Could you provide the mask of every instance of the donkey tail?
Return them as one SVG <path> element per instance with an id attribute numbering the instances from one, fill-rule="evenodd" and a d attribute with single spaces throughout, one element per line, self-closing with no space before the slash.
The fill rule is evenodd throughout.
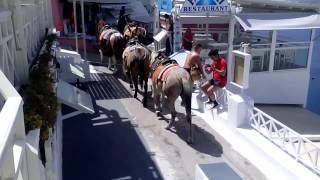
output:
<path id="1" fill-rule="evenodd" d="M 187 141 L 188 143 L 192 143 L 193 141 L 192 123 L 191 114 L 191 107 L 192 91 L 193 87 L 192 89 L 193 84 L 189 73 L 185 72 L 188 74 L 185 76 L 183 76 L 182 81 L 182 91 L 181 95 L 184 102 L 185 102 L 186 118 L 187 123 L 189 127 L 188 126 L 189 135 Z"/>
<path id="2" fill-rule="evenodd" d="M 191 118 L 191 106 L 192 90 L 192 82 L 190 78 L 191 77 L 184 79 L 183 77 L 182 82 L 182 91 L 181 95 L 183 100 L 185 103 L 186 113 L 188 117 L 189 114 Z"/>

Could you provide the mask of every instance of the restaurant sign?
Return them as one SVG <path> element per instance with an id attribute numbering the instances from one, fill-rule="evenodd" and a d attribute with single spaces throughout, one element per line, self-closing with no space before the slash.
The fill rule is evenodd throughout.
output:
<path id="1" fill-rule="evenodd" d="M 230 7 L 227 1 L 228 0 L 185 0 L 185 2 L 180 11 L 181 14 L 188 14 L 197 15 L 195 14 L 202 15 L 218 15 L 229 14 L 230 10 Z"/>

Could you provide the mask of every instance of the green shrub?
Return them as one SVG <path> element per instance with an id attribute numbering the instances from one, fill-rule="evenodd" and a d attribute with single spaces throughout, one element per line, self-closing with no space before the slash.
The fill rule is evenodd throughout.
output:
<path id="1" fill-rule="evenodd" d="M 24 116 L 25 122 L 25 126 L 28 127 L 29 130 L 40 128 L 42 125 L 43 120 L 41 116 L 38 114 L 25 114 L 25 118 Z"/>
<path id="2" fill-rule="evenodd" d="M 40 128 L 40 136 L 41 141 L 45 141 L 49 136 L 49 128 L 53 128 L 57 117 L 57 112 L 59 108 L 58 101 L 55 93 L 53 87 L 53 80 L 50 76 L 50 73 L 48 64 L 54 57 L 50 54 L 50 50 L 53 42 L 56 37 L 49 35 L 47 38 L 45 52 L 37 57 L 36 64 L 32 69 L 30 73 L 30 81 L 29 85 L 26 89 L 23 96 L 24 100 L 25 125 L 26 133 L 35 128 Z"/>

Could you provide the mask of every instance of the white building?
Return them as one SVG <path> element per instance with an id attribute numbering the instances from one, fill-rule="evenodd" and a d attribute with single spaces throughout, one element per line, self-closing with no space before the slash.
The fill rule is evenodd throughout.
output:
<path id="1" fill-rule="evenodd" d="M 191 5 L 191 1 L 177 0 L 173 2 L 176 7 L 172 10 L 175 21 L 175 45 L 181 46 L 181 34 L 188 26 L 193 31 L 195 41 L 200 42 L 208 48 L 218 48 L 227 59 L 231 59 L 231 51 L 239 48 L 241 42 L 251 43 L 251 49 L 252 59 L 250 71 L 250 87 L 246 92 L 254 99 L 256 103 L 265 104 L 291 104 L 300 105 L 320 114 L 320 99 L 319 95 L 320 87 L 319 73 L 320 71 L 319 46 L 320 40 L 319 36 L 320 18 L 319 14 L 320 2 L 313 0 L 302 1 L 298 0 L 274 0 L 270 1 L 248 0 L 219 1 L 218 5 L 214 5 L 216 1 L 207 1 L 214 4 L 211 5 L 201 5 L 204 1 L 198 1 L 198 5 Z M 212 8 L 207 10 L 203 9 L 196 9 L 200 7 L 203 8 Z M 207 51 L 203 51 L 205 57 Z"/>

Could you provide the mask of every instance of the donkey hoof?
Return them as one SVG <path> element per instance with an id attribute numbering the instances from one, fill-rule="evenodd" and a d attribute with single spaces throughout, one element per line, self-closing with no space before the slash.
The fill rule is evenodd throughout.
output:
<path id="1" fill-rule="evenodd" d="M 187 140 L 187 144 L 193 144 L 193 139 L 189 137 Z"/>

